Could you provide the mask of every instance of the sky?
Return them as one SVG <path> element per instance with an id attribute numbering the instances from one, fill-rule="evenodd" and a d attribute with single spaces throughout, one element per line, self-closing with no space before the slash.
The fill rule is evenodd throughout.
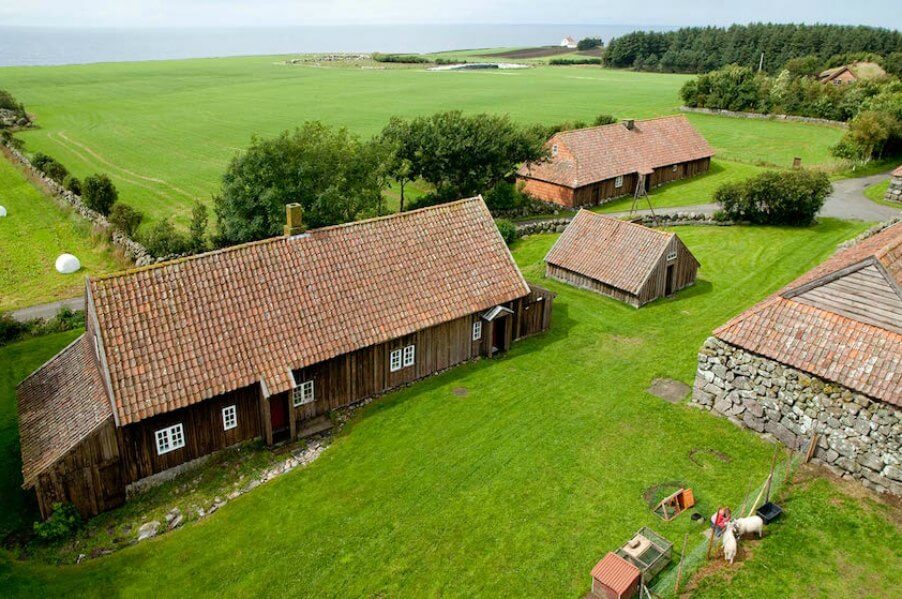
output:
<path id="1" fill-rule="evenodd" d="M 659 25 L 722 25 L 762 21 L 815 23 L 820 22 L 881 26 L 896 29 L 902 28 L 902 0 L 762 0 L 724 1 L 702 0 L 337 0 L 0 0 L 0 25 L 14 26 L 107 27 L 190 27 L 376 24 L 448 23 L 597 24 Z"/>

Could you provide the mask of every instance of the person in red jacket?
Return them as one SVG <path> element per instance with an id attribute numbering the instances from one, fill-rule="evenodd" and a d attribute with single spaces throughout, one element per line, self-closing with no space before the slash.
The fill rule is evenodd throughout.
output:
<path id="1" fill-rule="evenodd" d="M 732 519 L 731 511 L 729 507 L 724 506 L 718 509 L 716 513 L 711 516 L 711 527 L 714 535 L 717 539 L 722 535 L 728 522 Z"/>

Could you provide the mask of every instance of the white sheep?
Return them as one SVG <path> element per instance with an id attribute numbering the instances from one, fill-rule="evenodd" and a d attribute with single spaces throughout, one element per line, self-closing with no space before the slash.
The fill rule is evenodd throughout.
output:
<path id="1" fill-rule="evenodd" d="M 753 533 L 757 533 L 759 538 L 763 537 L 764 520 L 759 516 L 755 515 L 750 517 L 734 519 L 733 523 L 735 528 L 736 535 L 740 538 L 747 534 Z"/>
<path id="2" fill-rule="evenodd" d="M 725 559 L 732 565 L 737 552 L 737 540 L 734 534 L 732 522 L 730 522 L 725 528 L 722 538 L 722 542 Z"/>

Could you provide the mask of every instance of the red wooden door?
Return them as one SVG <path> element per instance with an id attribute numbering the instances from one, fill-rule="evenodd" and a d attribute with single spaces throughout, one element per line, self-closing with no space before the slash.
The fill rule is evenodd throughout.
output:
<path id="1" fill-rule="evenodd" d="M 288 415 L 287 398 L 283 397 L 278 397 L 270 400 L 270 405 L 271 423 L 273 432 L 282 430 L 288 427 Z"/>

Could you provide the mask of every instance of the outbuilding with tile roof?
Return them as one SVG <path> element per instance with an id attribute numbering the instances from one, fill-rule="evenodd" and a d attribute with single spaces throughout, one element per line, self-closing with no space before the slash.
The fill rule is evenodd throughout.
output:
<path id="1" fill-rule="evenodd" d="M 598 205 L 617 197 L 639 193 L 669 182 L 705 173 L 709 170 L 713 149 L 683 114 L 639 121 L 629 120 L 608 125 L 558 132 L 545 143 L 549 156 L 538 161 L 525 164 L 518 170 L 517 177 L 525 192 L 541 200 L 569 207 L 578 207 Z"/>
<path id="2" fill-rule="evenodd" d="M 72 502 L 86 517 L 123 501 L 126 486 L 254 437 L 271 443 L 298 437 L 328 423 L 328 413 L 474 358 L 504 352 L 512 341 L 549 327 L 553 294 L 526 284 L 481 197 L 389 216 L 303 232 L 290 225 L 286 235 L 87 281 L 85 335 L 22 382 L 18 389 L 24 484 L 35 488 L 44 517 L 54 502 Z M 301 207 L 290 205 L 288 222 Z"/>
<path id="3" fill-rule="evenodd" d="M 580 210 L 545 257 L 546 276 L 611 297 L 637 307 L 664 296 L 668 296 L 694 283 L 700 264 L 676 234 L 658 230 L 584 210 Z"/>

